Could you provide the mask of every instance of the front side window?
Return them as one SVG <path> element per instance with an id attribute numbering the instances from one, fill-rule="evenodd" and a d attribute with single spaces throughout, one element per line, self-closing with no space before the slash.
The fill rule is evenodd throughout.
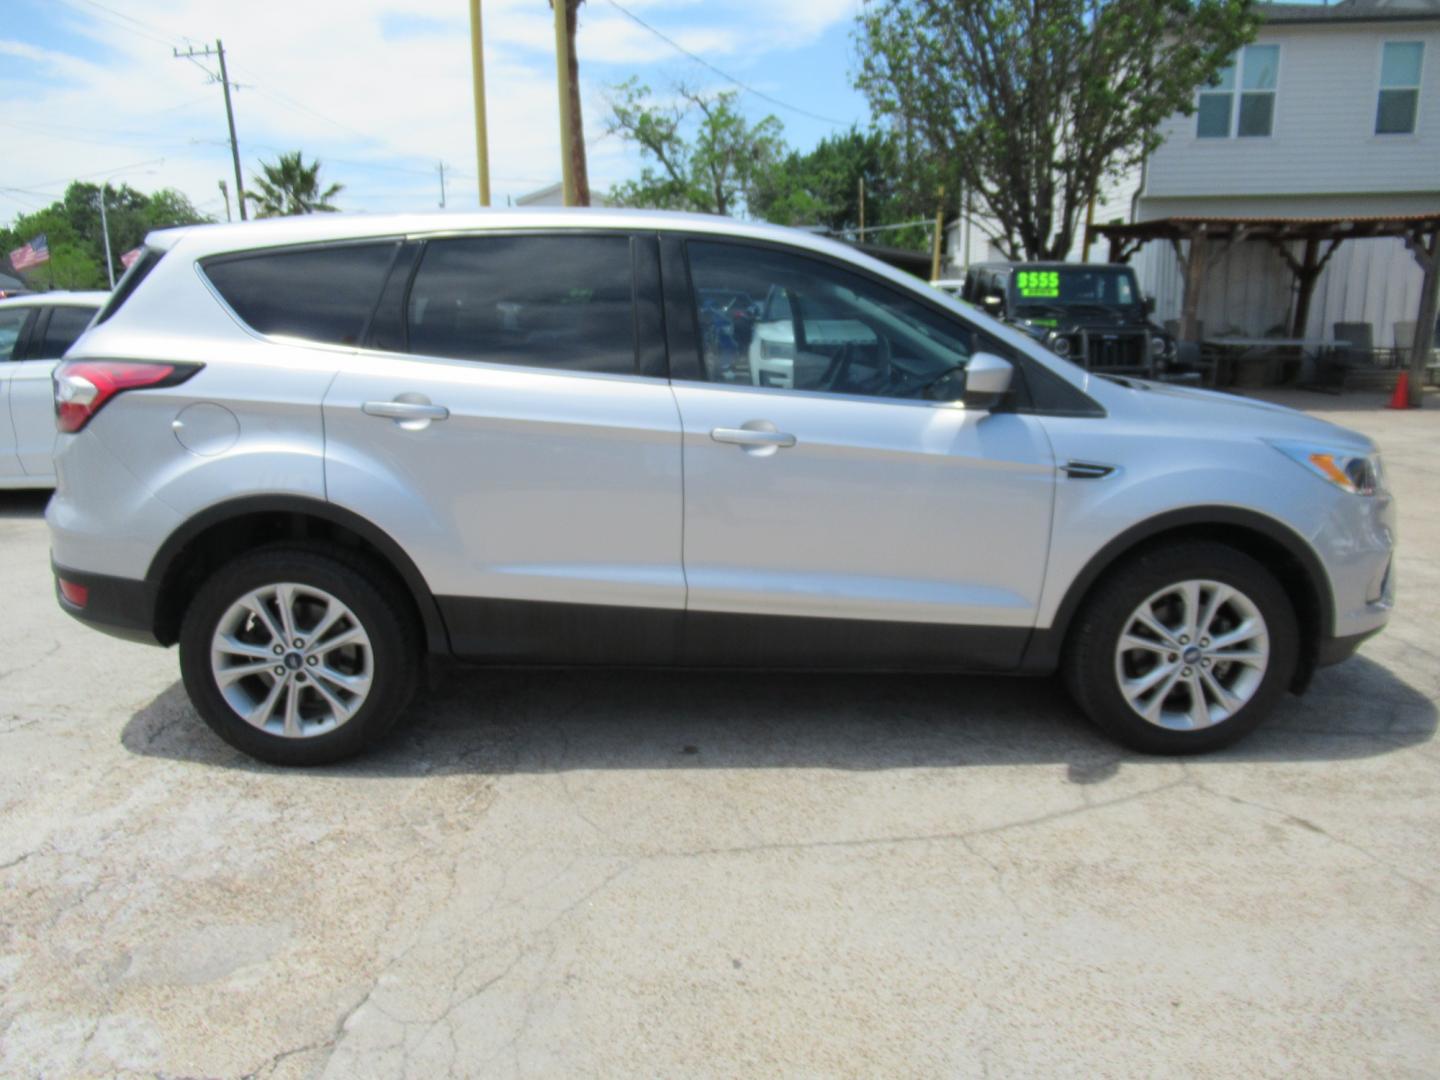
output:
<path id="1" fill-rule="evenodd" d="M 1280 51 L 1279 45 L 1249 45 L 1242 50 L 1231 64 L 1221 72 L 1217 84 L 1200 92 L 1198 101 L 1197 136 L 1201 138 L 1268 137 L 1273 131 Z"/>
<path id="2" fill-rule="evenodd" d="M 37 354 L 32 344 L 29 355 L 41 359 L 59 359 L 88 327 L 98 309 L 90 307 L 58 306 L 52 309 L 41 347 Z"/>
<path id="3" fill-rule="evenodd" d="M 413 283 L 407 307 L 408 348 L 411 353 L 470 360 L 578 371 L 632 374 L 636 372 L 634 304 L 630 238 L 624 236 L 485 236 L 431 241 L 427 245 Z"/>
<path id="4" fill-rule="evenodd" d="M 397 245 L 393 242 L 332 245 L 224 257 L 208 261 L 203 267 L 212 284 L 243 322 L 259 333 L 341 345 L 357 345 L 374 308 Z"/>
<path id="5" fill-rule="evenodd" d="M 704 377 L 713 382 L 802 390 L 919 399 L 933 397 L 937 387 L 959 383 L 946 377 L 962 370 L 972 354 L 974 331 L 961 321 L 947 318 L 897 291 L 820 260 L 765 248 L 693 240 L 688 246 Z"/>
<path id="6" fill-rule="evenodd" d="M 1375 134 L 1413 134 L 1416 129 L 1422 70 L 1424 46 L 1422 42 L 1388 42 L 1383 45 L 1380 83 L 1375 126 Z"/>
<path id="7" fill-rule="evenodd" d="M 33 309 L 24 307 L 0 309 L 0 363 L 13 359 L 18 340 Z"/>

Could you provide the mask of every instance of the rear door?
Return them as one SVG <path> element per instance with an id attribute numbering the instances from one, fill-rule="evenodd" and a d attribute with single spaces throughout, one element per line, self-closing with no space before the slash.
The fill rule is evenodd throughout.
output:
<path id="1" fill-rule="evenodd" d="M 10 401 L 13 390 L 13 375 L 19 366 L 16 355 L 23 352 L 36 311 L 34 307 L 11 306 L 0 309 L 0 485 L 20 480 L 25 475 L 17 449 L 16 433 L 11 417 Z"/>
<path id="2" fill-rule="evenodd" d="M 48 477 L 54 474 L 53 451 L 57 436 L 53 399 L 52 374 L 59 360 L 91 323 L 99 306 L 53 305 L 43 310 L 32 331 L 24 359 L 14 365 L 10 394 L 10 409 L 20 463 L 26 474 L 33 477 Z"/>
<path id="3" fill-rule="evenodd" d="M 480 234 L 431 239 L 410 249 L 414 262 L 392 274 L 367 349 L 348 359 L 324 400 L 328 497 L 364 515 L 394 537 L 414 559 L 439 600 L 455 650 L 462 655 L 517 661 L 663 662 L 673 658 L 685 596 L 681 559 L 681 450 L 677 408 L 665 377 L 655 238 L 618 233 Z"/>
<path id="4" fill-rule="evenodd" d="M 671 336 L 675 386 L 684 428 L 685 568 L 689 589 L 686 660 L 696 663 L 1010 668 L 1016 664 L 1035 619 L 1047 556 L 1055 474 L 1049 442 L 1034 416 L 966 409 L 954 400 L 935 400 L 933 387 L 981 347 L 996 348 L 963 320 L 831 261 L 772 247 L 695 239 L 686 244 L 693 291 L 725 289 L 789 301 L 769 305 L 784 330 L 740 329 L 700 307 L 677 303 L 666 311 L 669 326 L 694 326 L 699 346 Z M 671 267 L 680 244 L 664 247 L 667 290 L 685 282 Z M 749 362 L 768 374 L 759 386 L 743 370 Z"/>

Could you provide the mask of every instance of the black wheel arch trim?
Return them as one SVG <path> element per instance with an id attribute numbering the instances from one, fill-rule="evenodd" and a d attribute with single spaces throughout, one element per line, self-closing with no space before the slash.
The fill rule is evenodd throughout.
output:
<path id="1" fill-rule="evenodd" d="M 434 596 L 419 569 L 400 545 L 383 530 L 359 514 L 329 502 L 303 496 L 268 495 L 242 497 L 213 505 L 186 521 L 169 536 L 153 558 L 144 580 L 159 593 L 176 561 L 191 542 L 210 529 L 227 521 L 264 513 L 291 513 L 311 516 L 349 530 L 376 549 L 399 576 L 414 600 L 422 621 L 428 651 L 449 654 L 450 644 L 447 628 Z"/>
<path id="2" fill-rule="evenodd" d="M 1057 668 L 1071 622 L 1090 589 L 1121 555 L 1155 537 L 1184 528 L 1227 527 L 1248 530 L 1282 547 L 1302 568 L 1319 612 L 1319 624 L 1303 652 L 1294 688 L 1302 689 L 1313 671 L 1321 642 L 1330 640 L 1334 632 L 1334 600 L 1328 576 L 1316 552 L 1297 532 L 1278 520 L 1258 512 L 1237 507 L 1199 506 L 1169 511 L 1135 524 L 1109 541 L 1087 563 L 1071 583 L 1049 628 L 1034 631 L 1021 663 L 1022 671 L 1049 672 Z"/>

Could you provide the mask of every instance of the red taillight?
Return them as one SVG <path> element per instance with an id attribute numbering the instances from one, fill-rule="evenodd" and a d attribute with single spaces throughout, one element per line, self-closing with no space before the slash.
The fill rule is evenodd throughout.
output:
<path id="1" fill-rule="evenodd" d="M 64 361 L 54 372 L 54 386 L 57 427 L 62 433 L 79 432 L 109 400 L 125 390 L 177 384 L 190 377 L 201 365 L 195 364 L 94 360 Z"/>
<path id="2" fill-rule="evenodd" d="M 57 578 L 60 592 L 65 601 L 77 608 L 84 608 L 88 602 L 88 587 L 71 582 L 61 578 Z"/>

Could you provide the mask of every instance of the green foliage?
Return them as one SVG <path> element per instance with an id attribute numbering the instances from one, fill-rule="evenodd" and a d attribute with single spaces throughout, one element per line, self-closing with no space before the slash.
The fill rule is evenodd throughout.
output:
<path id="1" fill-rule="evenodd" d="M 50 261 L 24 273 L 23 277 L 33 289 L 102 289 L 108 287 L 98 185 L 76 181 L 70 184 L 62 199 L 41 210 L 19 216 L 9 228 L 0 228 L 0 252 L 8 253 L 44 233 L 51 253 Z M 205 222 L 211 219 L 200 214 L 183 194 L 168 188 L 147 196 L 123 184 L 118 187 L 105 185 L 105 206 L 116 277 L 123 269 L 118 257 L 141 244 L 146 234 L 160 228 Z"/>
<path id="2" fill-rule="evenodd" d="M 633 78 L 612 88 L 606 130 L 638 145 L 645 163 L 640 178 L 617 185 L 607 196 L 612 205 L 694 211 L 726 215 L 748 208 L 760 178 L 769 172 L 784 152 L 781 123 L 771 115 L 751 125 L 736 109 L 736 91 L 707 94 L 678 87 L 672 102 L 655 101 L 649 88 Z"/>
<path id="3" fill-rule="evenodd" d="M 274 164 L 261 161 L 261 173 L 251 177 L 251 189 L 245 192 L 245 198 L 253 204 L 256 218 L 262 218 L 337 211 L 328 201 L 343 190 L 343 184 L 333 183 L 321 191 L 319 179 L 321 163 L 318 159 L 306 166 L 300 150 L 282 154 Z"/>
<path id="4" fill-rule="evenodd" d="M 934 218 L 938 188 L 942 182 L 935 160 L 911 154 L 893 132 L 879 128 L 864 132 L 852 127 L 849 131 L 822 139 L 809 153 L 791 152 L 772 169 L 756 177 L 750 208 L 755 215 L 773 223 L 796 226 L 819 225 L 834 233 L 855 230 L 860 226 L 859 188 L 863 179 L 865 194 L 865 225 L 871 227 Z M 928 250 L 930 231 L 926 224 L 869 236 L 869 242 Z"/>
<path id="5" fill-rule="evenodd" d="M 1032 258 L 1064 258 L 1072 245 L 1084 209 L 1103 179 L 1121 175 L 1159 145 L 1158 124 L 1176 112 L 1193 112 L 1195 88 L 1213 81 L 1237 48 L 1252 38 L 1259 22 L 1248 0 L 873 0 L 859 14 L 856 35 L 861 64 L 856 83 L 866 93 L 873 112 L 916 149 L 916 158 L 939 159 L 972 192 L 978 207 L 999 222 L 1011 246 Z"/>

